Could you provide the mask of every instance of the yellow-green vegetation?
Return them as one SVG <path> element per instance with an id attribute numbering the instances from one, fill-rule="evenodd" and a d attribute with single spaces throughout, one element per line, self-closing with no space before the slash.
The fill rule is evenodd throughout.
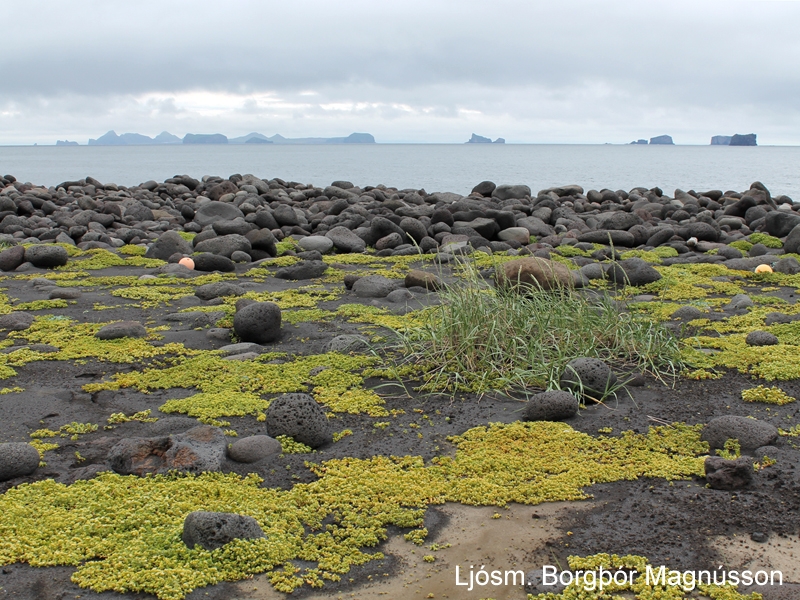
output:
<path id="1" fill-rule="evenodd" d="M 349 429 L 346 429 L 339 432 L 334 432 L 333 435 L 333 442 L 337 442 L 344 438 L 348 436 L 353 435 L 353 431 Z"/>
<path id="2" fill-rule="evenodd" d="M 57 270 L 67 271 L 96 270 L 112 267 L 126 266 L 137 267 L 157 267 L 166 264 L 165 261 L 157 259 L 148 259 L 143 257 L 143 251 L 141 254 L 136 251 L 131 251 L 131 248 L 138 248 L 138 246 L 126 246 L 127 250 L 125 254 L 131 255 L 130 258 L 125 258 L 113 252 L 103 249 L 94 249 L 85 251 L 75 256 L 75 260 L 71 260 L 65 265 L 57 268 Z"/>
<path id="3" fill-rule="evenodd" d="M 748 389 L 742 391 L 742 399 L 747 402 L 759 402 L 779 405 L 783 405 L 796 401 L 794 397 L 790 396 L 778 387 L 765 387 L 760 385 L 756 387 Z"/>
<path id="4" fill-rule="evenodd" d="M 674 248 L 666 246 L 660 246 L 650 251 L 640 250 L 632 250 L 622 253 L 621 257 L 623 260 L 631 258 L 640 258 L 650 263 L 657 264 L 661 264 L 663 259 L 677 257 L 679 253 Z"/>
<path id="5" fill-rule="evenodd" d="M 360 388 L 363 383 L 361 371 L 380 362 L 377 356 L 351 356 L 333 352 L 324 354 L 297 357 L 292 361 L 276 364 L 265 363 L 285 355 L 273 353 L 264 354 L 254 361 L 227 361 L 214 352 L 201 352 L 193 355 L 173 358 L 161 365 L 134 372 L 117 374 L 109 381 L 84 386 L 85 391 L 94 392 L 106 389 L 134 388 L 146 393 L 153 390 L 174 388 L 195 389 L 199 392 L 186 398 L 169 400 L 158 409 L 166 413 L 183 413 L 210 424 L 217 424 L 220 417 L 257 415 L 265 410 L 269 403 L 262 395 L 312 391 L 317 400 L 328 405 L 336 412 L 363 412 L 375 416 L 385 415 L 384 401 L 374 393 Z M 317 367 L 327 367 L 313 377 L 310 372 Z"/>
<path id="6" fill-rule="evenodd" d="M 388 525 L 412 529 L 411 538 L 424 540 L 423 516 L 426 506 L 452 501 L 472 505 L 503 506 L 510 502 L 531 503 L 588 498 L 583 488 L 596 483 L 650 477 L 681 479 L 701 474 L 707 445 L 700 440 L 698 427 L 679 426 L 654 428 L 646 435 L 627 432 L 617 437 L 594 437 L 575 431 L 563 423 L 539 422 L 488 425 L 450 439 L 457 449 L 454 457 L 443 457 L 427 463 L 420 457 L 374 457 L 366 460 L 343 458 L 309 466 L 319 479 L 285 491 L 261 488 L 259 478 L 211 473 L 195 476 L 159 476 L 140 478 L 109 473 L 68 486 L 49 480 L 17 486 L 0 497 L 0 564 L 27 562 L 34 566 L 68 565 L 77 567 L 72 581 L 96 591 L 145 592 L 166 600 L 183 598 L 193 589 L 266 571 L 275 588 L 288 593 L 304 585 L 321 586 L 325 580 L 338 580 L 353 567 L 384 556 L 363 551 L 385 539 Z M 267 536 L 258 540 L 237 540 L 211 553 L 198 546 L 190 550 L 181 541 L 183 519 L 194 510 L 233 512 L 254 516 Z M 290 562 L 297 559 L 317 564 L 303 571 Z"/>
<path id="7" fill-rule="evenodd" d="M 779 238 L 763 233 L 753 233 L 748 236 L 749 242 L 754 245 L 759 243 L 769 248 L 777 249 L 783 247 L 783 245 Z"/>
<path id="8" fill-rule="evenodd" d="M 117 252 L 120 254 L 132 256 L 144 256 L 147 251 L 147 247 L 140 245 L 133 245 L 127 244 L 117 249 Z"/>
<path id="9" fill-rule="evenodd" d="M 728 439 L 725 443 L 723 449 L 716 450 L 716 454 L 721 457 L 730 460 L 735 460 L 741 456 L 741 445 L 737 439 Z"/>
<path id="10" fill-rule="evenodd" d="M 69 306 L 69 302 L 64 299 L 45 299 L 41 300 L 38 300 L 16 304 L 13 308 L 18 311 L 31 311 L 50 310 L 60 308 L 65 308 Z"/>
<path id="11" fill-rule="evenodd" d="M 145 423 L 149 423 L 158 421 L 158 417 L 151 417 L 151 409 L 147 409 L 133 414 L 133 415 L 128 416 L 123 413 L 112 413 L 106 421 L 109 425 L 135 421 Z"/>
<path id="12" fill-rule="evenodd" d="M 688 594 L 693 598 L 706 598 L 710 600 L 761 600 L 762 596 L 758 593 L 744 595 L 738 592 L 735 586 L 728 584 L 699 583 L 683 578 L 683 572 L 677 572 L 665 567 L 652 566 L 645 557 L 633 555 L 622 556 L 605 554 L 599 554 L 585 557 L 568 556 L 569 569 L 574 573 L 580 571 L 591 571 L 595 577 L 577 578 L 560 594 L 548 593 L 527 596 L 528 600 L 615 600 L 622 597 L 620 593 L 633 593 L 636 600 L 684 600 Z M 616 583 L 612 581 L 600 590 L 598 572 L 602 568 L 613 573 L 620 571 L 632 574 L 626 578 L 618 577 Z M 648 578 L 648 567 L 651 573 Z"/>
<path id="13" fill-rule="evenodd" d="M 294 440 L 293 438 L 283 435 L 278 435 L 275 439 L 280 442 L 283 454 L 299 454 L 312 453 L 315 451 L 310 446 Z"/>
<path id="14" fill-rule="evenodd" d="M 29 434 L 31 438 L 36 439 L 55 437 L 60 435 L 60 437 L 69 437 L 94 432 L 98 430 L 98 424 L 73 422 L 68 424 L 63 425 L 56 431 L 45 428 L 37 430 Z"/>
<path id="15" fill-rule="evenodd" d="M 745 240 L 737 240 L 727 245 L 729 245 L 737 249 L 746 254 L 751 249 L 754 244 L 749 242 Z"/>
<path id="16" fill-rule="evenodd" d="M 36 319 L 31 327 L 24 331 L 10 332 L 7 338 L 24 340 L 28 343 L 47 344 L 60 348 L 58 352 L 44 353 L 36 352 L 26 348 L 7 354 L 0 354 L 0 378 L 7 378 L 16 374 L 14 368 L 39 360 L 70 360 L 93 359 L 118 363 L 127 363 L 169 355 L 190 354 L 199 352 L 187 350 L 182 344 L 172 343 L 157 347 L 150 344 L 144 338 L 125 338 L 113 340 L 101 340 L 95 337 L 95 333 L 106 323 L 78 323 L 68 318 L 48 315 Z"/>

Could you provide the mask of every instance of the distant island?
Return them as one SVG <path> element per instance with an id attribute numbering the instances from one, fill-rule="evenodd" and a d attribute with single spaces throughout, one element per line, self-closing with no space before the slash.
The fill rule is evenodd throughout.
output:
<path id="1" fill-rule="evenodd" d="M 112 130 L 96 139 L 89 139 L 88 146 L 120 146 L 143 145 L 188 144 L 376 144 L 375 139 L 370 133 L 353 133 L 345 137 L 321 138 L 314 137 L 302 138 L 286 138 L 278 134 L 268 137 L 261 133 L 253 132 L 243 136 L 231 138 L 219 133 L 209 134 L 198 134 L 188 133 L 182 139 L 165 131 L 153 138 L 137 133 L 124 133 L 120 135 Z M 56 145 L 78 145 L 77 142 L 57 141 Z"/>
<path id="2" fill-rule="evenodd" d="M 668 135 L 661 135 L 651 138 L 650 138 L 649 143 L 647 139 L 640 139 L 630 142 L 631 145 L 651 145 L 675 145 L 672 137 Z"/>
<path id="3" fill-rule="evenodd" d="M 79 145 L 77 141 L 61 140 L 57 140 L 56 145 L 57 146 L 77 146 Z"/>
<path id="4" fill-rule="evenodd" d="M 719 135 L 711 137 L 711 145 L 743 146 L 757 146 L 757 136 L 753 133 L 748 134 L 735 134 L 732 136 L 727 136 Z"/>
<path id="5" fill-rule="evenodd" d="M 493 141 L 489 138 L 485 137 L 472 133 L 471 137 L 466 143 L 471 144 L 480 143 L 482 144 L 487 143 L 491 143 L 504 144 L 506 139 L 502 138 L 498 138 Z"/>

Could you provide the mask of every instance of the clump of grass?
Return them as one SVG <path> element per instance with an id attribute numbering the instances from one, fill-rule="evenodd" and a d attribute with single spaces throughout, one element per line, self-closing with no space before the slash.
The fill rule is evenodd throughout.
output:
<path id="1" fill-rule="evenodd" d="M 580 293 L 564 288 L 547 291 L 532 289 L 521 295 L 510 289 L 495 289 L 473 273 L 463 283 L 447 286 L 440 293 L 441 305 L 428 312 L 422 325 L 397 333 L 404 366 L 413 365 L 424 381 L 421 389 L 429 391 L 520 391 L 556 388 L 567 363 L 576 357 L 594 357 L 605 361 L 619 372 L 641 370 L 660 377 L 676 375 L 681 370 L 679 340 L 661 324 L 642 316 L 624 312 L 607 295 L 591 299 Z"/>

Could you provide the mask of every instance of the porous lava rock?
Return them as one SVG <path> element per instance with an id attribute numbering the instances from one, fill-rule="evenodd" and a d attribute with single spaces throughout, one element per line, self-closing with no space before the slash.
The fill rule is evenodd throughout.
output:
<path id="1" fill-rule="evenodd" d="M 283 451 L 280 442 L 269 436 L 263 435 L 255 435 L 238 439 L 232 443 L 228 449 L 228 457 L 236 462 L 249 464 L 254 463 L 269 457 L 278 455 Z"/>
<path id="2" fill-rule="evenodd" d="M 51 268 L 66 265 L 68 261 L 68 254 L 66 249 L 60 246 L 51 244 L 39 244 L 28 247 L 25 251 L 24 259 L 39 268 Z"/>
<path id="3" fill-rule="evenodd" d="M 40 457 L 38 451 L 28 443 L 22 442 L 10 442 L 8 443 L 0 443 L 0 481 L 6 481 L 21 476 L 32 474 L 39 467 Z"/>
<path id="4" fill-rule="evenodd" d="M 579 407 L 579 403 L 577 398 L 572 393 L 560 390 L 550 390 L 535 395 L 531 397 L 522 412 L 521 420 L 528 421 L 558 421 L 563 419 L 567 419 L 577 414 Z"/>
<path id="5" fill-rule="evenodd" d="M 152 438 L 127 438 L 122 440 L 111 449 L 108 458 L 108 465 L 116 472 L 122 475 L 166 474 L 171 471 L 185 472 L 198 474 L 203 472 L 220 470 L 225 453 L 226 439 L 220 428 L 202 425 L 171 436 Z"/>
<path id="6" fill-rule="evenodd" d="M 277 304 L 270 302 L 257 302 L 246 305 L 234 314 L 234 331 L 242 341 L 263 344 L 274 342 L 281 337 L 281 310 Z"/>
<path id="7" fill-rule="evenodd" d="M 581 357 L 572 360 L 567 364 L 560 378 L 560 387 L 581 395 L 585 398 L 600 400 L 617 382 L 617 378 L 606 363 L 599 359 L 588 357 Z"/>
<path id="8" fill-rule="evenodd" d="M 120 321 L 108 324 L 102 327 L 96 332 L 95 337 L 102 340 L 113 340 L 127 337 L 134 338 L 146 337 L 147 333 L 146 329 L 141 323 L 134 321 Z"/>
<path id="9" fill-rule="evenodd" d="M 326 414 L 319 404 L 309 394 L 297 393 L 289 393 L 277 397 L 270 404 L 266 412 L 267 433 L 273 438 L 283 434 L 313 448 L 318 448 L 332 442 L 332 429 Z"/>
<path id="10" fill-rule="evenodd" d="M 236 539 L 257 539 L 265 537 L 263 531 L 256 520 L 250 516 L 231 513 L 200 511 L 195 511 L 187 515 L 184 521 L 182 540 L 187 547 L 192 548 L 198 545 L 209 551 L 219 548 Z"/>
<path id="11" fill-rule="evenodd" d="M 731 415 L 724 415 L 710 420 L 702 431 L 701 439 L 709 443 L 711 450 L 723 449 L 727 439 L 737 439 L 743 452 L 750 452 L 762 446 L 770 446 L 778 437 L 778 431 L 775 425 L 747 417 Z"/>
<path id="12" fill-rule="evenodd" d="M 735 460 L 731 460 L 716 456 L 709 456 L 705 461 L 704 465 L 706 478 L 711 488 L 721 490 L 735 490 L 749 485 L 753 478 L 754 471 L 752 459 L 745 457 L 741 457 Z"/>

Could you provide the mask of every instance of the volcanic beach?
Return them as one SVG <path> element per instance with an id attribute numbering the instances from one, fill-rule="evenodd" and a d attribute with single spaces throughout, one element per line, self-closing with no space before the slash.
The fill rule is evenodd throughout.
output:
<path id="1" fill-rule="evenodd" d="M 708 598 L 798 597 L 798 384 L 800 357 L 800 204 L 756 182 L 747 190 L 586 190 L 574 184 L 537 191 L 525 185 L 479 182 L 469 195 L 338 181 L 322 186 L 247 175 L 179 177 L 127 187 L 87 178 L 45 187 L 0 177 L 0 375 L 0 490 L 0 597 L 17 598 L 366 598 L 523 598 L 552 591 L 535 579 L 541 567 L 640 569 L 646 564 L 678 571 L 781 570 L 784 585 L 698 590 Z M 482 329 L 468 350 L 443 324 L 488 300 L 490 308 L 474 325 L 506 324 L 494 344 L 481 347 Z M 459 587 L 456 572 L 481 567 L 524 571 L 526 584 Z M 536 338 L 526 354 L 503 352 Z M 505 310 L 523 313 L 505 322 Z"/>

